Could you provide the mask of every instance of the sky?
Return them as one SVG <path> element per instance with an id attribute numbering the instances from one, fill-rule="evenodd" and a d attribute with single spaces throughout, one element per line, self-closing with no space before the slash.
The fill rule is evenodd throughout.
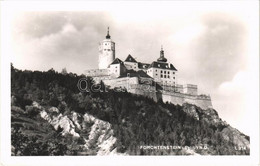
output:
<path id="1" fill-rule="evenodd" d="M 64 10 L 50 10 L 46 8 L 34 10 L 15 11 L 12 16 L 10 27 L 11 38 L 10 42 L 12 47 L 11 61 L 16 68 L 21 69 L 46 71 L 52 68 L 60 72 L 64 67 L 69 72 L 81 74 L 87 69 L 98 69 L 98 43 L 104 39 L 109 25 L 111 38 L 116 44 L 116 57 L 124 61 L 129 53 L 140 62 L 150 63 L 158 58 L 160 54 L 161 45 L 163 45 L 165 56 L 178 70 L 178 83 L 198 84 L 199 93 L 210 94 L 214 108 L 222 119 L 246 134 L 250 135 L 253 131 L 248 128 L 248 123 L 254 110 L 250 108 L 250 103 L 253 92 L 251 87 L 258 87 L 256 73 L 258 66 L 258 55 L 256 51 L 258 39 L 258 13 L 256 1 L 247 2 L 239 1 L 220 2 L 214 1 L 210 3 L 203 1 L 183 3 L 179 1 L 172 2 L 167 1 L 163 2 L 136 2 L 128 3 L 116 2 L 106 3 L 96 2 L 88 3 L 88 7 L 78 10 L 71 8 Z"/>

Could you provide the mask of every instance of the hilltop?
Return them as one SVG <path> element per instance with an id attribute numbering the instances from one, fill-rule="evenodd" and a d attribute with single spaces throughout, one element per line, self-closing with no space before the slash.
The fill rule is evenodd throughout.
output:
<path id="1" fill-rule="evenodd" d="M 78 80 L 86 77 L 83 75 L 79 76 L 72 73 L 58 73 L 52 69 L 46 72 L 34 71 L 24 71 L 16 69 L 11 65 L 11 123 L 12 155 L 121 155 L 249 155 L 250 151 L 250 138 L 220 119 L 216 110 L 212 109 L 208 109 L 204 110 L 192 104 L 176 105 L 160 101 L 156 102 L 149 98 L 132 94 L 124 91 L 116 91 L 108 88 L 107 92 L 80 92 L 77 86 Z M 146 149 L 150 146 L 169 146 L 175 149 Z M 92 80 L 89 76 L 87 79 L 89 84 L 93 84 Z M 102 82 L 98 85 L 103 89 L 106 88 Z"/>

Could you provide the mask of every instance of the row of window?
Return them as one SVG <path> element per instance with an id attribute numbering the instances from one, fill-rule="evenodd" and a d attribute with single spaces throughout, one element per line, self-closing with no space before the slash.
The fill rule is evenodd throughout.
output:
<path id="1" fill-rule="evenodd" d="M 110 43 L 105 43 L 105 45 L 110 45 Z M 112 46 L 114 45 L 112 44 L 111 44 Z"/>
<path id="2" fill-rule="evenodd" d="M 170 74 L 170 71 L 165 71 L 161 70 L 161 74 L 164 74 L 162 73 L 166 74 Z M 172 72 L 172 74 L 175 74 L 175 72 Z M 157 72 L 157 69 L 154 71 Z M 148 72 L 150 72 L 149 69 Z"/>
<path id="3" fill-rule="evenodd" d="M 170 80 L 170 76 L 169 75 L 165 75 L 161 74 L 160 77 L 161 78 L 169 78 Z M 158 74 L 155 74 L 155 76 L 158 76 Z M 175 77 L 171 77 L 174 79 L 175 79 Z"/>
<path id="4" fill-rule="evenodd" d="M 111 51 L 111 49 L 104 49 L 104 51 Z"/>

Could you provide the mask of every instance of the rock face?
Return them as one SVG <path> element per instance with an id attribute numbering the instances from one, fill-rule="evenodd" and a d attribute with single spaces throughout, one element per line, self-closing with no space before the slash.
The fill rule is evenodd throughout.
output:
<path id="1" fill-rule="evenodd" d="M 116 139 L 113 135 L 113 131 L 111 128 L 111 124 L 107 122 L 100 120 L 96 118 L 91 115 L 87 114 L 85 114 L 84 117 L 84 122 L 87 123 L 93 124 L 91 127 L 91 132 L 90 130 L 89 136 L 86 140 L 86 144 L 85 145 L 88 150 L 93 145 L 94 141 L 95 143 L 98 148 L 97 156 L 98 155 L 103 155 L 118 154 L 120 153 L 116 153 L 115 145 L 116 141 Z"/>
<path id="2" fill-rule="evenodd" d="M 96 118 L 93 116 L 86 113 L 82 118 L 77 112 L 72 112 L 68 115 L 64 115 L 55 107 L 50 107 L 47 111 L 41 106 L 37 102 L 33 102 L 32 107 L 39 109 L 41 109 L 40 114 L 41 117 L 46 120 L 57 130 L 60 128 L 62 129 L 62 135 L 69 134 L 76 138 L 82 137 L 85 141 L 84 149 L 78 154 L 88 154 L 89 156 L 89 150 L 92 150 L 90 154 L 95 155 L 121 155 L 123 154 L 117 153 L 115 145 L 117 139 L 113 135 L 113 131 L 111 128 L 111 124 Z M 81 132 L 76 132 L 76 130 L 79 131 Z M 87 150 L 88 152 L 83 152 Z"/>
<path id="3" fill-rule="evenodd" d="M 195 105 L 190 106 L 189 104 L 184 104 L 183 107 L 183 111 L 187 113 L 187 114 L 191 116 L 197 120 L 199 120 L 199 116 L 196 110 L 196 109 Z"/>
<path id="4" fill-rule="evenodd" d="M 226 122 L 221 120 L 218 115 L 218 114 L 214 109 L 210 108 L 203 110 L 200 108 L 194 105 L 191 105 L 186 103 L 186 104 L 183 105 L 183 111 L 187 113 L 189 115 L 197 120 L 201 120 L 206 122 L 211 125 L 217 127 L 215 128 L 220 128 L 221 131 L 220 132 L 221 136 L 227 141 L 232 142 L 237 148 L 242 147 L 248 149 L 250 149 L 250 143 L 248 139 L 245 135 L 240 132 L 236 129 L 227 124 Z"/>

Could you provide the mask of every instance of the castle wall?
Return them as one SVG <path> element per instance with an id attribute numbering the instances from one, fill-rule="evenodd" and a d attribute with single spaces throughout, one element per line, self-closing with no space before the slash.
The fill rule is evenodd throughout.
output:
<path id="1" fill-rule="evenodd" d="M 169 102 L 173 104 L 177 104 L 181 105 L 185 103 L 188 103 L 196 105 L 199 107 L 201 107 L 203 109 L 212 108 L 212 104 L 210 96 L 202 95 L 194 95 L 179 93 L 163 91 L 161 93 L 161 97 L 164 103 L 165 102 Z"/>
<path id="2" fill-rule="evenodd" d="M 155 101 L 157 101 L 157 97 L 156 88 L 153 86 L 147 85 L 141 84 L 143 85 L 137 84 L 135 85 L 130 85 L 130 89 L 129 87 L 128 92 L 139 95 L 145 96 L 150 98 L 154 100 Z"/>
<path id="3" fill-rule="evenodd" d="M 198 91 L 197 93 L 197 85 L 187 84 L 186 83 L 183 87 L 183 92 L 187 94 L 196 95 L 197 95 Z"/>
<path id="4" fill-rule="evenodd" d="M 85 74 L 86 76 L 97 77 L 108 76 L 109 74 L 109 70 L 107 69 L 91 69 L 89 70 L 85 70 Z"/>

